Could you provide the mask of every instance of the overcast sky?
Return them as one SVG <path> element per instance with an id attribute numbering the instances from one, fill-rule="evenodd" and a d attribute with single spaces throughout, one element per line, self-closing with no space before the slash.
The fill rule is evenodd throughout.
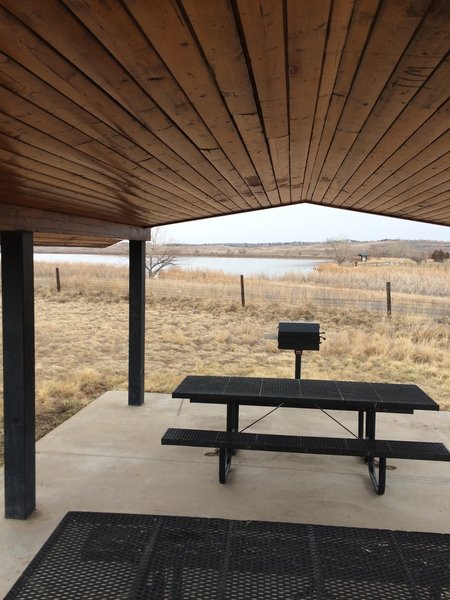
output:
<path id="1" fill-rule="evenodd" d="M 207 219 L 185 223 L 176 224 L 160 228 L 167 242 L 192 243 L 258 243 L 303 241 L 301 242 L 325 241 L 331 239 L 350 239 L 364 241 L 370 241 L 384 239 L 426 239 L 444 241 L 450 241 L 450 227 L 439 226 L 330 208 L 319 206 L 303 204 L 262 210 L 254 212 Z"/>

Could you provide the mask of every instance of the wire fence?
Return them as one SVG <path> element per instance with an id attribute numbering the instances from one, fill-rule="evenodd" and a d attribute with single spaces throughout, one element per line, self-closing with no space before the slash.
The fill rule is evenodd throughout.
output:
<path id="1" fill-rule="evenodd" d="M 250 280 L 245 282 L 245 304 L 254 304 L 279 303 L 300 306 L 310 305 L 342 309 L 352 309 L 365 310 L 382 314 L 388 312 L 388 298 L 386 290 L 375 291 L 355 290 L 346 290 L 304 285 L 294 285 L 287 283 L 269 282 L 254 282 Z M 189 283 L 166 280 L 151 280 L 147 287 L 147 294 L 156 297 L 188 297 L 206 300 L 220 299 L 238 303 L 242 302 L 240 282 L 236 280 L 236 286 L 216 284 Z M 421 296 L 407 298 L 405 294 L 397 294 L 391 286 L 390 307 L 392 313 L 425 315 L 435 318 L 450 317 L 450 299 L 445 297 L 441 298 L 432 298 Z"/>
<path id="2" fill-rule="evenodd" d="M 147 279 L 146 292 L 148 298 L 194 298 L 208 301 L 219 300 L 237 304 L 258 305 L 274 303 L 303 307 L 321 307 L 334 308 L 342 311 L 355 309 L 387 314 L 391 308 L 392 314 L 408 314 L 425 315 L 434 319 L 450 316 L 450 299 L 448 295 L 438 296 L 404 293 L 397 289 L 395 283 L 386 287 L 386 282 L 379 282 L 379 289 L 351 289 L 344 286 L 340 287 L 302 281 L 244 278 L 238 277 L 224 280 L 198 277 L 191 280 L 166 277 Z M 83 295 L 112 296 L 126 299 L 128 295 L 128 270 L 122 267 L 81 271 L 76 269 L 61 267 L 54 267 L 37 270 L 34 287 L 38 290 L 54 293 L 60 291 Z"/>

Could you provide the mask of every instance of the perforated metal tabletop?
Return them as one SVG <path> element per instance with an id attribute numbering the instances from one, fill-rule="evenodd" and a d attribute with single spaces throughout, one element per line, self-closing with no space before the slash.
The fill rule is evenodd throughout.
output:
<path id="1" fill-rule="evenodd" d="M 193 402 L 226 403 L 233 401 L 243 405 L 256 405 L 275 406 L 283 402 L 284 406 L 311 408 L 329 408 L 357 410 L 365 408 L 391 412 L 411 412 L 415 410 L 439 410 L 438 404 L 416 385 L 342 381 L 271 378 L 204 376 L 203 376 L 187 376 L 172 393 L 173 398 L 188 398 Z"/>
<path id="2" fill-rule="evenodd" d="M 450 535 L 296 524 L 164 516 L 70 512 L 64 519 L 5 599 L 49 600 L 53 598 L 76 600 L 124 599 L 211 600 L 285 599 L 396 600 L 450 598 Z"/>

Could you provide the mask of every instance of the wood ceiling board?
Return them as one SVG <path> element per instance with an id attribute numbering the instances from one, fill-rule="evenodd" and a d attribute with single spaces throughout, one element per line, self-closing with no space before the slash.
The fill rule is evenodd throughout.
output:
<path id="1" fill-rule="evenodd" d="M 434 215 L 438 210 L 439 212 L 443 209 L 448 209 L 450 201 L 450 193 L 448 183 L 446 187 L 438 186 L 434 189 L 435 195 L 431 195 L 431 189 L 429 197 L 424 195 L 422 199 L 414 204 L 413 206 L 400 208 L 402 214 L 407 215 L 412 213 L 418 218 L 429 215 Z"/>
<path id="2" fill-rule="evenodd" d="M 145 184 L 146 190 L 154 195 L 160 195 L 159 191 L 150 181 L 164 185 L 165 180 L 148 172 L 139 165 L 130 161 L 125 157 L 72 128 L 68 128 L 66 124 L 32 104 L 0 87 L 0 102 L 3 110 L 8 112 L 7 116 L 17 120 L 18 124 L 8 128 L 9 119 L 5 118 L 1 119 L 3 131 L 23 133 L 25 124 L 30 126 L 29 132 L 37 130 L 39 134 L 52 137 L 67 145 L 70 150 L 62 153 L 67 155 L 72 154 L 72 149 L 77 149 L 89 156 L 80 162 L 85 169 L 101 161 L 98 171 L 105 170 L 105 166 L 115 166 L 115 174 L 119 176 L 122 181 L 119 185 L 121 193 L 125 193 L 124 186 L 128 189 L 131 173 L 135 182 L 142 180 Z M 192 199 L 188 193 L 176 190 L 180 196 L 179 201 L 188 204 Z M 204 205 L 203 201 L 194 199 L 193 213 L 197 212 L 195 205 Z M 162 196 L 168 200 L 167 195 L 162 191 Z M 18 141 L 14 140 L 11 144 L 16 145 Z M 177 200 L 178 196 L 174 195 L 173 200 Z M 175 189 L 172 185 L 172 195 Z M 81 154 L 76 154 L 79 159 Z M 185 218 L 190 218 L 188 213 Z M 25 139 L 30 140 L 29 136 Z M 35 145 L 39 145 L 38 141 Z"/>
<path id="3" fill-rule="evenodd" d="M 446 59 L 439 66 L 419 92 L 415 96 L 393 124 L 384 134 L 381 140 L 369 154 L 367 160 L 363 160 L 360 165 L 346 182 L 343 190 L 336 195 L 332 205 L 338 206 L 342 205 L 351 197 L 358 196 L 362 185 L 369 176 L 381 165 L 389 159 L 419 130 L 421 135 L 430 142 L 447 128 L 441 114 L 442 110 L 448 111 L 448 106 L 445 102 L 448 98 L 448 81 L 450 81 L 450 60 Z M 438 112 L 437 120 L 442 122 L 443 127 L 433 130 L 436 120 L 426 123 L 435 112 Z"/>
<path id="4" fill-rule="evenodd" d="M 244 179 L 250 184 L 259 182 L 268 198 L 261 203 L 261 207 L 280 205 L 280 198 L 261 117 L 247 67 L 246 50 L 242 43 L 239 32 L 239 25 L 227 0 L 221 0 L 213 4 L 206 3 L 202 5 L 194 1 L 185 0 L 183 4 L 195 34 L 201 45 L 210 71 L 214 76 L 218 92 L 223 99 L 224 104 L 237 132 L 248 152 L 248 158 L 251 168 L 247 167 L 248 174 Z M 214 28 L 214 22 L 221 25 Z M 217 113 L 212 105 L 210 110 Z M 211 29 L 215 31 L 211 36 Z"/>
<path id="5" fill-rule="evenodd" d="M 394 72 L 362 128 L 361 133 L 355 141 L 328 190 L 329 194 L 335 198 L 333 205 L 340 206 L 350 194 L 352 190 L 342 189 L 370 152 L 370 165 L 375 161 L 374 148 L 384 137 L 384 153 L 391 152 L 397 143 L 397 147 L 448 98 L 448 82 L 450 78 L 449 61 L 445 61 L 445 57 L 448 52 L 448 40 L 441 35 L 443 19 L 450 17 L 450 3 L 446 0 L 436 3 L 436 10 L 426 16 L 398 64 Z M 395 134 L 391 129 L 394 123 L 397 130 L 401 132 L 403 139 L 395 139 Z M 358 183 L 357 178 L 352 178 L 352 189 L 355 189 Z M 378 154 L 382 154 L 381 148 L 377 147 Z"/>
<path id="6" fill-rule="evenodd" d="M 246 50 L 251 67 L 258 106 L 254 107 L 259 112 L 263 121 L 263 126 L 280 200 L 284 205 L 291 202 L 290 188 L 289 139 L 289 127 L 286 66 L 285 17 L 282 4 L 277 0 L 263 0 L 258 3 L 251 0 L 237 0 L 237 10 L 245 41 Z M 230 82 L 234 74 L 232 71 L 229 75 Z M 225 60 L 223 70 L 228 71 Z M 233 94 L 228 94 L 231 101 Z"/>
<path id="7" fill-rule="evenodd" d="M 418 194 L 427 194 L 429 190 L 438 185 L 444 184 L 449 185 L 450 175 L 450 167 L 448 167 L 448 157 L 445 157 L 445 168 L 424 180 L 420 177 L 416 175 L 408 179 L 416 179 L 421 182 L 415 185 L 408 181 L 407 185 L 403 182 L 393 187 L 390 191 L 385 193 L 375 201 L 371 202 L 371 209 L 382 210 L 385 205 L 390 199 L 394 199 L 400 207 L 402 201 L 414 199 Z M 431 167 L 429 166 L 426 172 L 429 176 Z M 405 187 L 403 194 L 398 191 Z M 435 164 L 440 162 L 436 160 Z"/>
<path id="8" fill-rule="evenodd" d="M 172 183 L 166 183 L 166 180 L 160 177 L 160 173 L 166 175 L 168 179 L 172 179 L 177 178 L 177 182 L 183 182 L 185 181 L 172 173 L 167 174 L 167 169 L 158 161 L 155 158 L 152 164 L 153 171 L 157 171 L 158 175 L 153 175 L 153 173 L 147 173 L 147 169 L 144 171 L 140 170 L 141 178 L 147 182 L 151 182 L 158 186 L 159 185 L 165 188 L 172 186 L 173 189 Z M 142 156 L 132 158 L 141 160 L 141 164 L 136 166 L 127 161 L 126 157 L 118 155 L 114 150 L 111 154 L 116 156 L 116 162 L 122 169 L 123 163 L 128 166 L 128 171 L 124 170 L 124 175 L 128 180 L 131 171 L 135 180 L 139 180 L 136 176 L 140 166 L 147 160 L 149 160 L 148 153 L 142 151 Z M 95 142 L 100 152 L 94 151 L 90 153 L 94 156 L 100 155 L 102 152 L 105 157 L 104 160 L 108 161 L 108 148 L 104 145 L 99 145 Z M 210 203 L 213 206 L 213 202 L 206 194 L 196 191 L 197 196 L 206 200 L 206 204 Z M 20 111 L 17 107 L 18 102 L 20 105 L 20 99 L 16 97 L 11 99 L 16 101 L 13 104 L 15 108 L 13 109 Z M 32 123 L 39 124 L 39 118 L 34 119 L 30 117 Z M 184 184 L 184 188 L 193 188 L 188 184 Z M 83 140 L 89 142 L 90 138 L 86 137 Z M 3 102 L 2 108 L 6 109 L 5 102 Z M 45 113 L 41 110 L 42 118 L 44 118 Z M 86 145 L 82 147 L 85 152 L 87 147 Z M 50 115 L 48 120 L 52 121 L 52 117 Z M 186 194 L 183 192 L 182 196 L 186 198 Z M 16 144 L 17 140 L 12 143 Z M 37 110 L 35 106 L 33 110 Z M 138 150 L 138 146 L 134 147 Z M 117 134 L 114 139 L 117 139 Z M 178 194 L 181 192 L 178 189 Z M 5 89 L 3 96 L 6 92 Z M 146 160 L 142 160 L 143 157 Z"/>
<path id="9" fill-rule="evenodd" d="M 180 131 L 173 127 L 163 131 L 164 137 L 175 143 L 176 151 L 172 150 L 170 146 L 160 139 L 140 120 L 136 114 L 132 115 L 125 110 L 98 86 L 58 53 L 52 50 L 42 39 L 23 27 L 12 15 L 3 10 L 0 14 L 0 18 L 6 26 L 0 37 L 0 43 L 7 52 L 13 53 L 16 60 L 35 73 L 46 82 L 66 96 L 75 99 L 80 106 L 87 107 L 107 123 L 130 136 L 136 135 L 143 148 L 150 151 L 163 162 L 169 161 L 169 166 L 179 170 L 183 178 L 197 186 L 223 205 L 235 210 L 243 209 L 249 206 L 217 171 L 187 139 Z"/>
<path id="10" fill-rule="evenodd" d="M 382 210 L 392 210 L 392 208 L 404 214 L 411 210 L 416 210 L 418 215 L 424 207 L 425 209 L 428 205 L 433 208 L 433 201 L 432 199 L 441 194 L 450 199 L 450 195 L 449 184 L 450 180 L 448 179 L 444 182 L 434 186 L 415 194 L 405 200 L 400 201 L 396 198 L 387 199 L 382 206 Z M 429 203 L 426 199 L 430 199 Z"/>
<path id="11" fill-rule="evenodd" d="M 338 3 L 332 3 L 330 21 L 326 45 L 326 52 L 324 58 L 312 133 L 310 142 L 303 186 L 307 197 L 311 183 L 324 128 L 326 127 L 327 117 L 338 72 L 355 5 L 355 0 L 343 0 Z"/>
<path id="12" fill-rule="evenodd" d="M 386 195 L 388 197 L 394 197 L 398 193 L 408 192 L 409 188 L 415 186 L 418 181 L 425 181 L 438 172 L 448 168 L 450 164 L 450 154 L 445 146 L 446 141 L 450 142 L 450 137 L 447 133 L 442 141 L 438 140 L 428 147 L 421 155 L 426 155 L 428 159 L 425 164 L 421 169 L 416 169 L 414 165 L 409 164 L 407 169 L 403 170 L 404 179 L 399 183 L 392 185 L 392 182 L 388 177 L 360 199 L 360 203 L 370 201 L 374 208 L 378 207 L 377 202 Z"/>
<path id="13" fill-rule="evenodd" d="M 63 209 L 70 213 L 78 208 L 80 215 L 98 218 L 98 214 L 107 214 L 110 220 L 136 226 L 140 225 L 142 217 L 141 207 L 134 198 L 123 194 L 119 197 L 114 199 L 114 203 L 109 199 L 100 198 L 96 195 L 83 193 L 78 187 L 72 188 L 66 184 L 62 187 L 57 185 L 59 181 L 51 185 L 51 181 L 48 177 L 44 179 L 34 172 L 28 173 L 24 170 L 27 177 L 26 183 L 18 183 L 16 177 L 6 174 L 0 175 L 0 198 L 2 202 L 13 201 L 18 204 L 31 205 L 30 200 L 35 199 L 32 205 L 37 208 L 41 207 L 45 210 L 59 210 Z M 191 217 L 178 210 L 170 210 L 167 205 L 162 206 L 147 200 L 146 208 L 148 221 L 152 223 L 157 219 L 171 218 L 175 221 L 184 220 Z"/>
<path id="14" fill-rule="evenodd" d="M 327 37 L 331 2 L 327 0 L 319 2 L 312 2 L 308 0 L 288 0 L 287 8 L 288 38 L 289 111 L 290 146 L 291 197 L 294 201 L 303 197 L 303 190 L 308 152 L 313 125 L 326 41 Z"/>
<path id="15" fill-rule="evenodd" d="M 356 72 L 362 57 L 369 34 L 375 20 L 379 4 L 379 0 L 361 0 L 355 3 L 341 55 L 335 56 L 339 63 L 331 98 L 328 108 L 316 155 L 311 154 L 311 161 L 314 157 L 314 163 L 305 196 L 310 200 L 314 199 L 313 193 L 319 179 L 320 173 L 332 143 L 334 135 Z"/>
<path id="16" fill-rule="evenodd" d="M 255 172 L 248 158 L 247 152 L 230 120 L 227 121 L 228 114 L 220 98 L 218 103 L 214 103 L 214 98 L 203 99 L 203 105 L 209 104 L 209 111 L 203 110 L 200 114 L 195 105 L 195 100 L 187 87 L 188 98 L 172 74 L 143 34 L 142 30 L 125 9 L 118 3 L 88 3 L 77 0 L 66 0 L 66 5 L 86 26 L 115 58 L 146 95 L 163 114 L 182 131 L 186 134 L 196 147 L 202 149 L 209 158 L 216 157 L 215 166 L 236 190 L 246 197 L 253 186 L 255 193 L 264 193 L 259 185 L 248 186 L 247 179 L 255 177 Z M 204 118 L 223 108 L 223 114 L 219 114 L 215 120 L 221 123 L 219 128 L 214 121 L 209 122 Z M 161 14 L 164 2 L 153 5 Z M 207 71 L 193 74 L 202 79 Z M 181 67 L 186 72 L 186 56 Z M 178 20 L 178 14 L 172 18 L 175 25 Z M 152 14 L 145 24 L 152 22 Z M 105 22 L 109 24 L 108 28 L 103 27 Z M 82 65 L 82 69 L 85 73 L 86 65 Z M 250 169 L 247 178 L 246 169 Z M 152 6 L 147 6 L 149 12 Z M 193 64 L 188 67 L 193 70 Z"/>
<path id="17" fill-rule="evenodd" d="M 412 7 L 410 0 L 396 0 L 396 2 L 385 2 L 381 3 L 376 20 L 368 38 L 366 46 L 340 117 L 330 149 L 322 169 L 318 183 L 313 193 L 314 199 L 320 201 L 325 197 L 330 185 L 362 129 L 365 122 L 397 65 L 426 12 L 430 0 L 417 1 Z"/>
<path id="18" fill-rule="evenodd" d="M 57 173 L 59 178 L 63 180 L 67 179 L 75 182 L 80 181 L 84 187 L 91 189 L 103 189 L 106 193 L 110 190 L 123 189 L 125 180 L 110 175 L 106 176 L 102 173 L 84 168 L 76 163 L 38 148 L 20 140 L 5 136 L 0 133 L 0 148 L 5 156 L 9 156 L 14 164 L 16 176 L 20 178 L 21 174 L 21 160 L 36 164 L 35 170 L 43 173 L 48 172 Z M 131 179 L 127 173 L 126 184 L 126 189 L 145 200 L 145 194 L 150 188 L 148 182 L 144 182 L 135 176 Z M 175 188 L 177 193 L 168 194 L 172 198 L 178 196 L 195 205 L 200 204 L 197 197 L 192 197 L 183 190 Z M 158 194 L 161 195 L 161 188 L 171 192 L 170 186 L 158 179 Z M 218 212 L 217 205 L 213 207 L 210 211 L 212 215 L 214 209 Z M 8 161 L 5 160 L 3 167 L 7 167 Z M 10 152 L 13 146 L 16 152 Z M 209 212 L 209 205 L 205 203 L 208 208 L 207 212 Z"/>
<path id="19" fill-rule="evenodd" d="M 139 222 L 145 213 L 154 213 L 159 210 L 161 214 L 166 213 L 181 220 L 189 218 L 193 215 L 203 216 L 204 212 L 192 207 L 187 211 L 186 204 L 181 199 L 179 204 L 173 203 L 173 196 L 169 195 L 167 199 L 161 198 L 161 194 L 155 197 L 148 188 L 145 199 L 133 193 L 131 187 L 123 185 L 121 190 L 108 188 L 103 186 L 96 190 L 91 186 L 81 185 L 86 181 L 81 178 L 81 183 L 76 182 L 76 177 L 72 174 L 70 178 L 51 173 L 51 167 L 36 163 L 41 166 L 40 172 L 35 170 L 30 162 L 25 167 L 25 162 L 19 157 L 13 157 L 12 162 L 4 160 L 0 168 L 0 179 L 9 181 L 13 190 L 19 190 L 21 179 L 25 179 L 28 186 L 47 191 L 53 194 L 60 194 L 61 198 L 73 198 L 76 202 L 77 196 L 83 203 L 83 198 L 87 199 L 87 203 L 90 209 L 98 212 L 91 215 L 97 218 L 99 214 L 109 214 L 114 208 L 126 202 L 128 206 L 134 205 L 135 209 L 141 212 Z M 9 154 L 0 150 L 0 155 L 4 157 Z"/>
<path id="20" fill-rule="evenodd" d="M 95 32 L 88 29 L 58 0 L 46 0 L 44 10 L 36 10 L 35 0 L 24 0 L 18 3 L 13 0 L 2 0 L 3 5 L 22 22 L 27 25 L 58 54 L 63 56 L 83 74 L 130 113 L 141 116 L 143 122 L 148 122 L 153 131 L 166 130 L 181 133 L 180 129 L 174 127 L 174 122 L 158 106 L 146 92 L 127 71 L 120 62 L 122 56 L 116 57 L 105 48 L 95 36 Z M 195 117 L 189 129 L 189 138 L 200 148 L 214 148 L 215 144 L 209 132 Z M 138 43 L 139 33 L 136 29 L 132 38 L 125 37 L 120 47 L 125 53 L 128 41 Z M 188 102 L 183 98 L 175 98 L 174 108 L 180 103 L 178 111 L 181 115 Z M 107 28 L 108 32 L 119 23 L 112 21 Z M 83 8 L 91 14 L 90 3 Z M 111 11 L 121 6 L 111 3 Z M 91 5 L 100 8 L 100 2 Z M 140 57 L 135 56 L 135 61 Z"/>
<path id="21" fill-rule="evenodd" d="M 442 135 L 437 136 L 415 135 L 415 139 L 406 144 L 371 175 L 358 189 L 361 198 L 354 202 L 354 193 L 344 206 L 359 209 L 363 208 L 373 200 L 368 192 L 373 192 L 378 197 L 380 190 L 389 189 L 413 175 L 422 171 L 423 178 L 426 179 L 425 170 L 437 160 L 446 157 L 450 159 L 448 149 L 450 145 L 450 131 L 446 130 Z M 434 124 L 441 129 L 445 129 L 445 122 L 440 119 L 435 119 Z M 421 150 L 419 142 L 426 143 L 430 139 L 434 141 Z"/>
<path id="22" fill-rule="evenodd" d="M 29 207 L 51 212 L 63 210 L 72 215 L 76 209 L 79 216 L 96 219 L 99 212 L 96 201 L 89 197 L 83 197 L 80 193 L 74 197 L 65 191 L 59 194 L 57 189 L 48 191 L 40 188 L 36 183 L 24 184 L 10 183 L 6 180 L 2 180 L 0 190 L 0 202 L 4 204 L 8 203 L 17 207 Z M 136 216 L 136 210 L 132 204 L 123 201 L 119 206 L 115 204 L 113 209 L 109 209 L 107 221 L 133 226 L 140 226 L 140 221 Z M 154 224 L 167 217 L 166 211 L 162 212 L 155 211 L 152 216 L 155 220 Z"/>
<path id="23" fill-rule="evenodd" d="M 235 167 L 242 175 L 244 180 L 262 206 L 270 205 L 268 198 L 279 204 L 278 196 L 259 118 L 257 112 L 245 62 L 242 57 L 242 49 L 235 22 L 228 6 L 221 2 L 203 4 L 184 2 L 182 8 L 169 1 L 165 0 L 154 5 L 144 2 L 129 2 L 129 9 L 147 36 L 158 47 L 158 53 L 169 68 L 177 82 L 187 93 L 193 105 Z M 225 73 L 220 68 L 225 55 L 228 67 Z M 211 36 L 211 26 L 220 22 L 220 27 Z M 232 78 L 233 94 L 227 94 L 230 84 L 228 77 Z M 213 15 L 208 14 L 212 6 Z"/>
<path id="24" fill-rule="evenodd" d="M 0 156 L 2 160 L 1 172 L 6 170 L 16 178 L 28 176 L 32 173 L 31 177 L 43 182 L 43 178 L 47 178 L 49 185 L 54 185 L 74 191 L 78 190 L 82 193 L 91 194 L 95 197 L 105 198 L 109 204 L 117 200 L 119 196 L 125 198 L 134 199 L 136 203 L 142 203 L 143 210 L 148 205 L 147 209 L 151 209 L 155 205 L 165 209 L 178 212 L 180 218 L 191 218 L 193 214 L 201 217 L 205 215 L 205 207 L 201 206 L 203 203 L 185 192 L 178 190 L 179 196 L 147 183 L 139 188 L 135 185 L 140 181 L 135 177 L 127 182 L 125 177 L 114 184 L 100 184 L 86 177 L 86 172 L 82 170 L 82 177 L 70 170 L 65 170 L 52 166 L 51 162 L 32 159 L 25 155 L 18 155 L 2 148 L 2 139 L 0 139 Z M 218 211 L 214 212 L 207 207 L 206 213 L 213 217 Z M 17 142 L 15 146 L 17 151 Z"/>

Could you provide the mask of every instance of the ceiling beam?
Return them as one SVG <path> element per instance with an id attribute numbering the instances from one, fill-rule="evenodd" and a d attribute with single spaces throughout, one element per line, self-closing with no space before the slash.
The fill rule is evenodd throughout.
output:
<path id="1" fill-rule="evenodd" d="M 92 218 L 70 215 L 14 205 L 0 204 L 0 231 L 31 231 L 37 233 L 53 233 L 86 237 L 96 237 L 145 241 L 150 240 L 150 229 L 128 225 L 114 223 Z"/>

